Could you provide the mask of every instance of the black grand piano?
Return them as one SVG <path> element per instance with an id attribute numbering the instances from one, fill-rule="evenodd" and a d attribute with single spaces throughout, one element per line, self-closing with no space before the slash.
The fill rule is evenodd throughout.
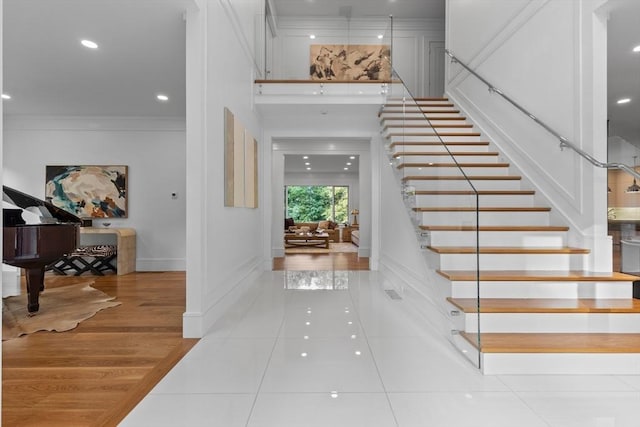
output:
<path id="1" fill-rule="evenodd" d="M 79 244 L 80 227 L 82 220 L 78 217 L 49 203 L 9 187 L 3 186 L 3 201 L 22 209 L 3 208 L 3 263 L 26 269 L 26 278 L 28 297 L 28 314 L 35 314 L 39 309 L 39 294 L 44 288 L 44 275 L 46 266 L 65 254 L 73 251 Z M 26 224 L 22 216 L 23 209 L 34 210 L 41 216 L 41 224 Z"/>

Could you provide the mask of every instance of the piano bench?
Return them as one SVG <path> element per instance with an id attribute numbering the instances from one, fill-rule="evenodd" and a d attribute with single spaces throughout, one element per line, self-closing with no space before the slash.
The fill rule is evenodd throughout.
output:
<path id="1" fill-rule="evenodd" d="M 79 247 L 71 253 L 63 256 L 55 262 L 49 265 L 48 269 L 52 270 L 56 273 L 63 275 L 67 275 L 70 270 L 75 271 L 75 276 L 79 276 L 86 272 L 90 272 L 96 275 L 103 276 L 105 271 L 110 271 L 117 272 L 117 268 L 111 263 L 117 257 L 117 246 L 113 245 L 92 245 L 88 246 L 83 246 Z"/>

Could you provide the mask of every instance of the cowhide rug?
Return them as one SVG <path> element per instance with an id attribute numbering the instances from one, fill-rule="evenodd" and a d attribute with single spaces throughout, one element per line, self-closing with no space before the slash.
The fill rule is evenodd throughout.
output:
<path id="1" fill-rule="evenodd" d="M 18 296 L 12 296 L 3 299 L 2 316 L 2 340 L 4 341 L 39 331 L 55 331 L 60 332 L 73 329 L 81 322 L 93 316 L 100 310 L 120 305 L 120 302 L 113 301 L 116 297 L 112 297 L 92 287 L 93 282 L 86 282 L 77 284 L 46 289 L 40 294 L 39 301 L 40 307 L 38 312 L 33 316 L 29 316 L 27 310 L 27 297 L 26 292 Z"/>

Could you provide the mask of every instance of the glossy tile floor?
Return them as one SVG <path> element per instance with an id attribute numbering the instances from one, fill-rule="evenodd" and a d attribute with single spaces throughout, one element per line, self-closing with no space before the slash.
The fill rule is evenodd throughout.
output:
<path id="1" fill-rule="evenodd" d="M 408 293 L 400 300 L 391 298 L 383 289 L 377 272 L 282 271 L 264 273 L 244 299 L 228 313 L 122 422 L 120 426 L 208 426 L 293 427 L 312 426 L 335 427 L 408 427 L 412 426 L 481 427 L 636 427 L 640 426 L 640 376 L 483 376 L 444 339 L 429 329 L 416 310 L 418 299 Z"/>

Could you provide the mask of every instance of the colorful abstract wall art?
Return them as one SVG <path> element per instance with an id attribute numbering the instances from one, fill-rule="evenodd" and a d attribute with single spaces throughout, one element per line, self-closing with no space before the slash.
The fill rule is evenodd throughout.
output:
<path id="1" fill-rule="evenodd" d="M 128 213 L 127 208 L 128 197 L 127 192 L 127 166 L 117 165 L 99 166 L 95 165 L 73 166 L 48 166 L 46 168 L 46 183 L 45 196 L 47 201 L 81 218 L 126 218 Z"/>
<path id="2" fill-rule="evenodd" d="M 390 47 L 386 45 L 310 45 L 310 76 L 312 80 L 338 80 L 343 81 L 366 80 L 387 80 L 391 79 Z"/>
<path id="3" fill-rule="evenodd" d="M 225 152 L 225 182 L 224 205 L 228 207 L 235 207 L 258 208 L 258 162 L 257 141 L 227 107 L 224 111 L 225 123 L 225 142 L 224 146 Z"/>

